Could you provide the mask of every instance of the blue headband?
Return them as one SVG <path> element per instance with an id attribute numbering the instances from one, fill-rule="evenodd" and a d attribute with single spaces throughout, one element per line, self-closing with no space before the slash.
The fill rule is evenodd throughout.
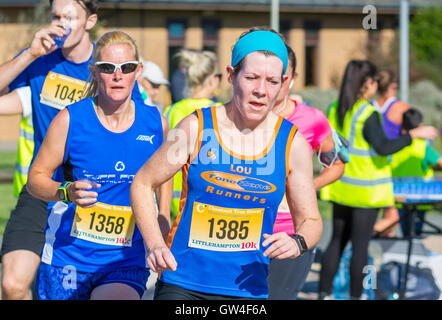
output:
<path id="1" fill-rule="evenodd" d="M 233 49 L 232 53 L 231 66 L 234 67 L 247 55 L 253 52 L 263 50 L 271 52 L 275 54 L 282 61 L 284 68 L 284 75 L 287 68 L 288 60 L 288 56 L 287 49 L 285 44 L 279 35 L 273 32 L 269 31 L 260 30 L 251 32 L 240 38 L 236 43 Z"/>

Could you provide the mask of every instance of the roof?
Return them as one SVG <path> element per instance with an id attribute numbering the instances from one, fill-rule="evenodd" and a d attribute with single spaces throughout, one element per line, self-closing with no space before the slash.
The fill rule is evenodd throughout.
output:
<path id="1" fill-rule="evenodd" d="M 222 10 L 249 7 L 252 8 L 266 10 L 270 7 L 271 0 L 171 0 L 101 0 L 101 8 L 111 8 L 115 7 L 122 8 L 147 8 L 170 9 L 179 7 L 185 9 L 196 10 L 204 8 L 209 8 Z M 296 10 L 318 10 L 318 12 L 328 9 L 333 11 L 348 10 L 356 10 L 360 12 L 363 7 L 370 4 L 375 6 L 376 8 L 397 11 L 399 8 L 400 0 L 325 0 L 278 0 L 281 8 Z M 28 7 L 37 5 L 42 0 L 0 0 L 0 7 Z M 410 8 L 437 6 L 441 6 L 441 0 L 409 0 Z"/>
<path id="2" fill-rule="evenodd" d="M 398 8 L 399 6 L 400 0 L 382 0 L 378 1 L 356 0 L 279 0 L 280 4 L 285 6 L 289 5 L 298 6 L 329 6 L 352 7 L 356 6 L 359 7 L 371 4 L 380 7 L 391 7 Z M 225 4 L 233 4 L 242 5 L 246 4 L 255 5 L 269 5 L 272 0 L 227 0 L 225 1 L 215 0 L 144 0 L 105 0 L 101 3 L 154 3 L 185 4 L 220 4 L 221 2 Z M 440 4 L 440 0 L 409 0 L 410 6 L 424 6 Z"/>

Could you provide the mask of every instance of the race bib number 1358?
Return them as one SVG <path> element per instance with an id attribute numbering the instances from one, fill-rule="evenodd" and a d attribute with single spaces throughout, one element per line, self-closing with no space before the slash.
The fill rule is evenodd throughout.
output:
<path id="1" fill-rule="evenodd" d="M 131 207 L 110 205 L 98 202 L 93 207 L 87 208 L 82 208 L 77 206 L 74 219 L 71 230 L 71 236 L 77 238 L 97 243 L 119 246 L 131 247 L 135 224 L 135 220 L 132 213 Z"/>

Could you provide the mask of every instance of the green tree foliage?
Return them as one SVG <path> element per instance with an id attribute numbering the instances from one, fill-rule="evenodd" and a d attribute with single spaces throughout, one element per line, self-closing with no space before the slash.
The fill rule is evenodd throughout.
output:
<path id="1" fill-rule="evenodd" d="M 414 17 L 410 23 L 410 42 L 415 47 L 417 58 L 421 61 L 431 61 L 441 57 L 442 47 L 442 7 L 437 8 L 428 8 L 418 9 Z"/>
<path id="2" fill-rule="evenodd" d="M 440 88 L 442 88 L 442 7 L 432 8 L 418 9 L 410 24 L 410 46 L 411 52 L 414 57 L 416 63 L 415 67 L 419 70 L 422 76 L 421 78 L 426 78 L 431 80 Z"/>

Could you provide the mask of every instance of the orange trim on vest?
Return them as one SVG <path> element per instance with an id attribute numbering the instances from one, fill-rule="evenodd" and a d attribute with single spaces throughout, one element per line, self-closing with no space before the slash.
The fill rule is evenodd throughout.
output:
<path id="1" fill-rule="evenodd" d="M 296 125 L 293 124 L 293 126 L 289 134 L 286 147 L 286 153 L 285 157 L 286 165 L 286 176 L 288 176 L 290 170 L 289 165 L 289 159 L 292 142 L 297 131 L 298 130 Z"/>
<path id="2" fill-rule="evenodd" d="M 188 190 L 187 185 L 187 177 L 190 164 L 190 162 L 188 162 L 182 169 L 182 189 L 180 201 L 179 206 L 179 212 L 176 218 L 172 227 L 169 232 L 167 241 L 167 245 L 170 250 L 173 240 L 181 218 L 187 197 Z"/>
<path id="3" fill-rule="evenodd" d="M 197 144 L 195 147 L 195 149 L 192 154 L 190 158 L 190 162 L 197 157 L 198 154 L 202 143 L 203 135 L 203 130 L 204 126 L 203 122 L 204 122 L 202 113 L 201 109 L 197 109 L 196 111 L 198 120 L 198 129 Z"/>

